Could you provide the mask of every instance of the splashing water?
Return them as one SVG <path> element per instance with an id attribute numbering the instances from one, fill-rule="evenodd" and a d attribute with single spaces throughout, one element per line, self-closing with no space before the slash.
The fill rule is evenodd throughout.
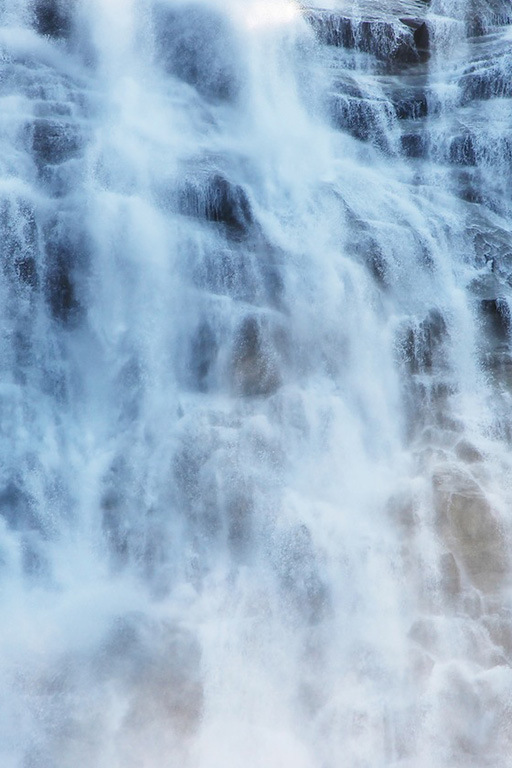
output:
<path id="1" fill-rule="evenodd" d="M 0 140 L 1 322 L 0 353 L 0 575 L 3 627 L 0 637 L 0 762 L 3 768 L 240 768 L 507 768 L 512 745 L 512 623 L 510 589 L 512 396 L 511 16 L 505 3 L 475 0 L 333 3 L 314 8 L 286 0 L 18 0 L 0 3 Z"/>

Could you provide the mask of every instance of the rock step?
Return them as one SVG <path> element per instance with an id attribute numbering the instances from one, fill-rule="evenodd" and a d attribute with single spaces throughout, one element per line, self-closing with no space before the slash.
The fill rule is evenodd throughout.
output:
<path id="1" fill-rule="evenodd" d="M 388 19 L 376 18 L 356 18 L 332 11 L 311 9 L 307 8 L 304 13 L 304 17 L 314 30 L 319 41 L 325 45 L 339 47 L 373 55 L 379 61 L 394 64 L 405 65 L 421 63 L 427 60 L 429 55 L 429 30 L 425 21 L 420 18 L 406 16 Z"/>

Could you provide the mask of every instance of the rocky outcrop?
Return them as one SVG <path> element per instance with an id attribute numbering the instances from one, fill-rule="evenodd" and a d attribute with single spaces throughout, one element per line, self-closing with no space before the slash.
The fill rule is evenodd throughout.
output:
<path id="1" fill-rule="evenodd" d="M 401 18 L 381 18 L 369 16 L 360 18 L 346 15 L 334 11 L 307 9 L 303 15 L 312 27 L 318 39 L 322 44 L 339 47 L 373 55 L 380 61 L 396 65 L 406 65 L 418 63 L 427 60 L 429 53 L 429 32 L 426 23 L 422 20 L 407 17 Z"/>

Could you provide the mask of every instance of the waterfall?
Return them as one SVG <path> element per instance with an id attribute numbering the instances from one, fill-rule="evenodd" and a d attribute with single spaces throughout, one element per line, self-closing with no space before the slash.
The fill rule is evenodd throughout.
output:
<path id="1" fill-rule="evenodd" d="M 293 0 L 0 0 L 0 372 L 0 597 L 0 766 L 12 768 L 508 768 L 512 748 L 512 517 L 512 13 L 508 0 L 334 0 L 303 5 Z"/>

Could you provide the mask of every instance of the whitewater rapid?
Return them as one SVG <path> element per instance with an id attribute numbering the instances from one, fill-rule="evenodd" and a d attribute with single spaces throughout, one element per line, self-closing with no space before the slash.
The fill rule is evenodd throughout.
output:
<path id="1" fill-rule="evenodd" d="M 512 608 L 511 604 L 512 402 L 511 14 L 500 0 L 406 0 L 303 5 L 286 0 L 0 0 L 0 608 L 0 766 L 12 768 L 509 768 L 512 746 Z"/>

